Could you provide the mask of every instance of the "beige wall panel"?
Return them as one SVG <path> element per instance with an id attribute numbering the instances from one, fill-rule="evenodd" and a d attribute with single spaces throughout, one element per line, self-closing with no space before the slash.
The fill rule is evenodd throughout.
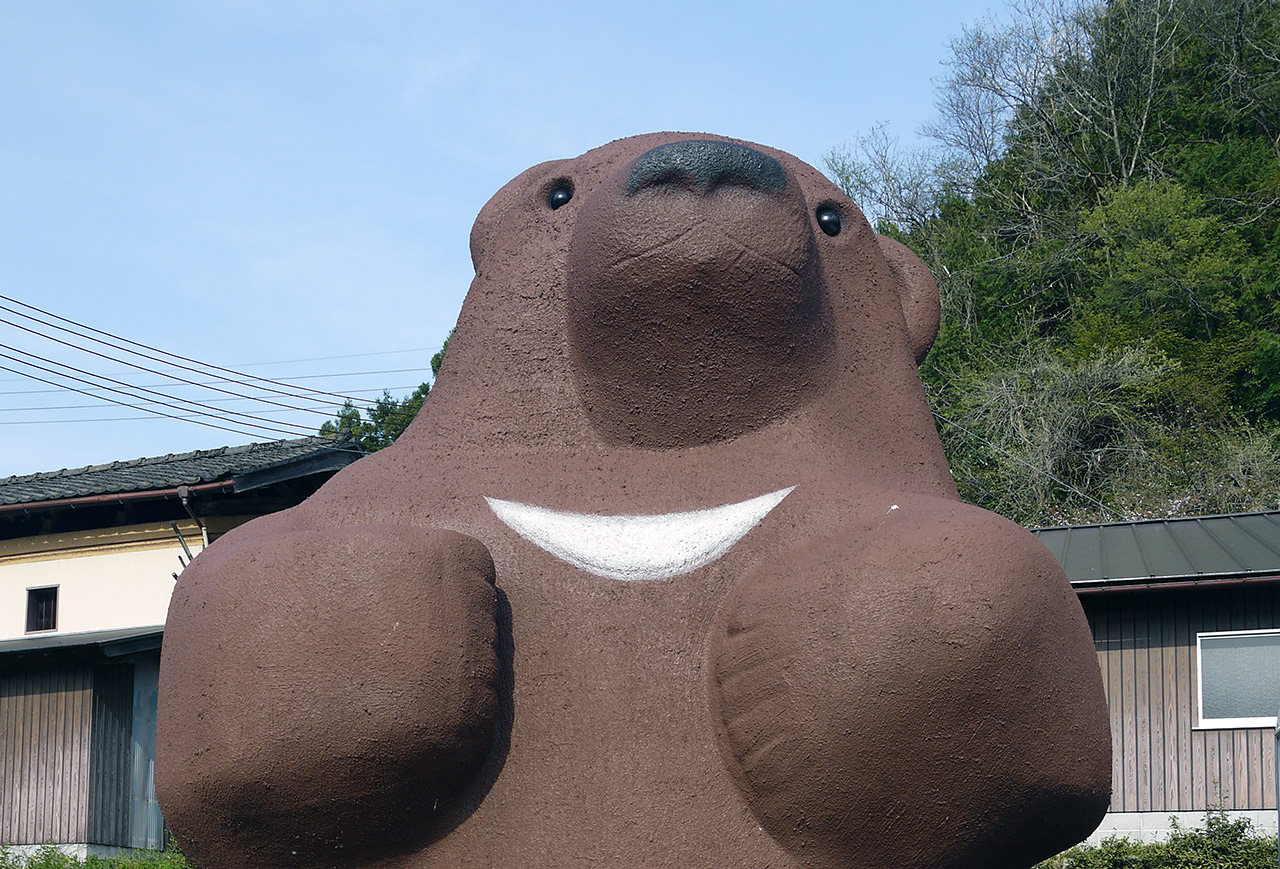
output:
<path id="1" fill-rule="evenodd" d="M 178 559 L 182 552 L 176 541 L 171 546 L 51 558 L 47 560 L 0 561 L 0 640 L 26 636 L 27 590 L 34 587 L 58 586 L 57 633 L 65 633 L 158 625 L 164 622 L 174 583 L 173 574 L 183 568 Z"/>

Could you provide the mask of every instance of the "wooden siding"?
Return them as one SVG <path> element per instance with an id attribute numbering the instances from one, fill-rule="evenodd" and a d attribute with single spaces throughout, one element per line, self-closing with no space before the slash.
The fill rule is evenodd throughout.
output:
<path id="1" fill-rule="evenodd" d="M 1277 805 L 1275 771 L 1275 741 L 1272 728 L 1197 730 L 1196 636 L 1198 632 L 1280 628 L 1280 582 L 1229 586 L 1206 586 L 1159 590 L 1113 591 L 1080 595 L 1092 629 L 1109 706 L 1113 746 L 1113 812 L 1201 811 L 1213 807 L 1228 809 L 1275 809 Z"/>
<path id="2" fill-rule="evenodd" d="M 0 841 L 15 844 L 38 844 L 49 841 L 86 842 L 93 673 L 91 666 L 35 664 L 0 669 L 0 795 Z"/>
<path id="3" fill-rule="evenodd" d="M 95 669 L 90 772 L 90 785 L 88 796 L 88 842 L 105 845 L 129 846 L 133 708 L 133 664 L 101 664 Z"/>

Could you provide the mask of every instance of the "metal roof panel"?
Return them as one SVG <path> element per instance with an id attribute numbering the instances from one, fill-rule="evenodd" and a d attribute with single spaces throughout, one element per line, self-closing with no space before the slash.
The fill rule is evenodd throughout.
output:
<path id="1" fill-rule="evenodd" d="M 1058 559 L 1073 584 L 1101 584 L 1146 581 L 1164 581 L 1280 575 L 1280 511 L 1260 513 L 1134 521 L 1042 529 L 1033 531 Z"/>
<path id="2" fill-rule="evenodd" d="M 73 648 L 89 646 L 103 646 L 124 641 L 132 642 L 146 638 L 159 638 L 163 633 L 164 625 L 64 633 L 37 634 L 14 639 L 0 641 L 0 655 L 23 652 L 40 651 L 62 648 Z"/>

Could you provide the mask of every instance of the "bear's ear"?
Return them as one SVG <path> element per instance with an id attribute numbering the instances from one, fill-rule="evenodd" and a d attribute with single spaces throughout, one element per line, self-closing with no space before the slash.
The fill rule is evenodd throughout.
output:
<path id="1" fill-rule="evenodd" d="M 921 362 L 932 345 L 937 333 L 940 321 L 940 298 L 934 277 L 922 261 L 907 247 L 894 239 L 881 235 L 876 235 L 880 248 L 896 279 L 898 295 L 906 324 L 911 348 L 917 362 Z"/>

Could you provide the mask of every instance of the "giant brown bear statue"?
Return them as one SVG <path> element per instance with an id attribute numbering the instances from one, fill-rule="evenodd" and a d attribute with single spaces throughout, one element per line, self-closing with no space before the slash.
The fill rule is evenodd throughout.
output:
<path id="1" fill-rule="evenodd" d="M 817 171 L 783 152 L 708 135 L 654 134 L 616 141 L 576 158 L 535 165 L 502 188 L 479 214 L 471 238 L 476 274 L 436 386 L 417 420 L 393 446 L 349 466 L 300 507 L 256 520 L 219 539 L 181 575 L 168 616 L 161 678 L 156 785 L 168 823 L 200 869 L 323 867 L 557 869 L 726 869 L 730 867 L 1009 869 L 1027 866 L 1087 836 L 1106 809 L 1111 775 L 1108 726 L 1098 668 L 1083 614 L 1054 558 L 1019 526 L 959 501 L 915 369 L 938 328 L 938 294 L 928 270 L 904 247 L 874 233 L 855 205 Z"/>

